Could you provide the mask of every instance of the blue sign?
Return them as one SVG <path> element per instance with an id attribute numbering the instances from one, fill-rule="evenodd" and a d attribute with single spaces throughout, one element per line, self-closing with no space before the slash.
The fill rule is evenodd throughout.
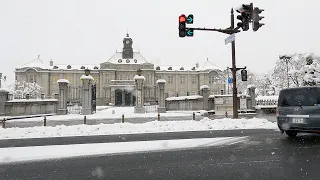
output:
<path id="1" fill-rule="evenodd" d="M 232 78 L 228 78 L 228 84 L 231 84 L 232 82 Z"/>

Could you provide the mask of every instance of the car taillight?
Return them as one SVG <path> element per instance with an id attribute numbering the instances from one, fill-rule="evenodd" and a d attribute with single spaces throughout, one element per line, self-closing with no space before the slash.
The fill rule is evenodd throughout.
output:
<path id="1" fill-rule="evenodd" d="M 279 116 L 279 109 L 280 108 L 276 107 L 276 116 Z"/>

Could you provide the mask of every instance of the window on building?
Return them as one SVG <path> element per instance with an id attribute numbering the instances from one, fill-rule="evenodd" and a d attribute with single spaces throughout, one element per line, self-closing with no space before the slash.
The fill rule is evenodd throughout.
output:
<path id="1" fill-rule="evenodd" d="M 122 75 L 119 75 L 118 78 L 118 80 L 122 80 Z"/>
<path id="2" fill-rule="evenodd" d="M 35 82 L 36 84 L 36 76 L 34 75 L 30 75 L 29 78 L 29 82 L 34 83 Z"/>
<path id="3" fill-rule="evenodd" d="M 197 84 L 197 80 L 196 77 L 192 77 L 191 82 L 192 80 L 192 84 Z"/>
<path id="4" fill-rule="evenodd" d="M 173 76 L 168 76 L 168 82 L 169 84 L 173 84 Z"/>
<path id="5" fill-rule="evenodd" d="M 211 80 L 212 84 L 216 83 L 216 79 L 213 75 L 211 78 Z"/>
<path id="6" fill-rule="evenodd" d="M 181 84 L 185 84 L 185 76 L 180 76 L 180 82 Z"/>

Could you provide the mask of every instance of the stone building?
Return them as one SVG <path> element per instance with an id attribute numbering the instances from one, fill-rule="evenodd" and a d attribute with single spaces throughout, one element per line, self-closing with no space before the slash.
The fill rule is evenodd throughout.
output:
<path id="1" fill-rule="evenodd" d="M 222 78 L 223 72 L 209 61 L 200 67 L 197 62 L 194 67 L 176 66 L 156 66 L 148 61 L 138 52 L 133 52 L 133 41 L 128 34 L 123 40 L 123 50 L 112 55 L 110 59 L 99 64 L 91 65 L 55 64 L 52 60 L 48 63 L 43 62 L 40 57 L 30 62 L 15 70 L 15 77 L 17 82 L 35 82 L 42 87 L 42 92 L 47 96 L 52 96 L 58 92 L 58 79 L 66 79 L 70 82 L 68 100 L 72 102 L 80 102 L 81 96 L 81 83 L 80 78 L 83 74 L 85 69 L 90 69 L 97 88 L 97 101 L 98 105 L 105 105 L 111 103 L 120 106 L 130 106 L 134 105 L 135 99 L 134 95 L 135 84 L 133 78 L 136 74 L 138 69 L 142 69 L 142 75 L 145 76 L 144 91 L 144 97 L 145 103 L 156 103 L 158 92 L 156 81 L 159 79 L 166 79 L 165 97 L 194 95 L 199 94 L 200 87 L 203 85 L 209 85 L 212 94 L 220 94 L 223 90 L 225 93 L 225 79 Z"/>

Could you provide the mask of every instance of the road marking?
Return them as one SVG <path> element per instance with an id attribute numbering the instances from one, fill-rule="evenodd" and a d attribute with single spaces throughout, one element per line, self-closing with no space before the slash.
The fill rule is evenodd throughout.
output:
<path id="1" fill-rule="evenodd" d="M 230 137 L 208 138 L 186 139 L 165 140 L 143 141 L 120 142 L 106 143 L 83 144 L 61 145 L 37 146 L 22 147 L 0 148 L 0 164 L 19 162 L 47 160 L 54 159 L 76 157 L 85 156 L 100 155 L 111 154 L 128 153 L 139 152 L 160 151 L 164 151 L 182 149 L 187 149 L 199 147 L 207 147 L 227 145 L 231 145 L 243 141 L 248 137 Z"/>

